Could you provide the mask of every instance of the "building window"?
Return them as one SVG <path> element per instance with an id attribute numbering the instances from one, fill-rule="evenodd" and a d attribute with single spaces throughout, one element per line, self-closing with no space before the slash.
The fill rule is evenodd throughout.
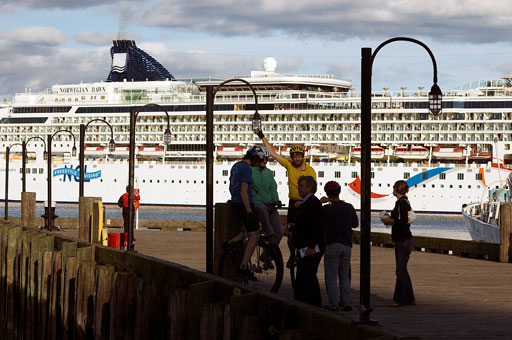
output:
<path id="1" fill-rule="evenodd" d="M 442 180 L 445 180 L 446 178 L 446 173 L 440 173 L 439 177 L 441 181 Z"/>
<path id="2" fill-rule="evenodd" d="M 457 180 L 464 180 L 464 174 L 462 173 L 458 173 L 457 176 Z"/>
<path id="3" fill-rule="evenodd" d="M 222 172 L 222 176 L 228 176 L 228 170 L 223 170 Z"/>
<path id="4" fill-rule="evenodd" d="M 351 178 L 357 178 L 357 172 L 352 172 L 351 174 Z"/>
<path id="5" fill-rule="evenodd" d="M 319 179 L 320 177 L 324 177 L 324 171 L 318 171 L 318 175 Z"/>
<path id="6" fill-rule="evenodd" d="M 426 172 L 422 172 L 421 175 L 421 179 L 428 179 L 428 173 Z"/>
<path id="7" fill-rule="evenodd" d="M 335 178 L 340 178 L 341 176 L 341 172 L 339 171 L 335 171 Z"/>
<path id="8" fill-rule="evenodd" d="M 482 174 L 481 173 L 477 173 L 476 175 L 475 173 L 476 180 L 482 180 Z"/>
<path id="9" fill-rule="evenodd" d="M 405 179 L 409 179 L 410 177 L 410 173 L 409 172 L 405 172 L 403 175 L 404 180 Z"/>

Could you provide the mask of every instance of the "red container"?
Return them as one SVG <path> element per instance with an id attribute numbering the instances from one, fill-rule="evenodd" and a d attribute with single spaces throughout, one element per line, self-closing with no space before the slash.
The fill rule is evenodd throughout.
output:
<path id="1" fill-rule="evenodd" d="M 119 249 L 126 250 L 127 248 L 127 233 L 109 233 L 108 236 L 108 246 L 115 249 Z"/>

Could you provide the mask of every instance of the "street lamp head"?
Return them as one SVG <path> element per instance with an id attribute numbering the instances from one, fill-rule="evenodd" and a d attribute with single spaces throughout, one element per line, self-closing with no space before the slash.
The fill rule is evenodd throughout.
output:
<path id="1" fill-rule="evenodd" d="M 441 113 L 442 109 L 442 92 L 437 83 L 434 83 L 429 94 L 429 109 L 430 113 L 434 115 L 438 115 Z"/>
<path id="2" fill-rule="evenodd" d="M 166 145 L 170 145 L 172 141 L 172 135 L 169 127 L 167 127 L 164 133 L 164 142 Z"/>
<path id="3" fill-rule="evenodd" d="M 113 152 L 115 149 L 115 144 L 114 139 L 110 139 L 108 149 L 109 147 L 109 152 Z"/>
<path id="4" fill-rule="evenodd" d="M 77 149 L 75 145 L 73 145 L 72 152 L 72 156 L 75 157 L 77 153 Z"/>
<path id="5" fill-rule="evenodd" d="M 261 118 L 258 112 L 256 110 L 255 112 L 252 119 L 252 128 L 255 133 L 262 130 Z"/>

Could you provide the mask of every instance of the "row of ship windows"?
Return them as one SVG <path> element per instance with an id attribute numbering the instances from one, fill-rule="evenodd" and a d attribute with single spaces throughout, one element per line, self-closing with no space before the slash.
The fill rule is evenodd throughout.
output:
<path id="1" fill-rule="evenodd" d="M 170 183 L 173 184 L 204 184 L 204 180 L 199 181 L 197 180 L 171 180 Z M 143 179 L 141 183 L 155 183 L 157 184 L 162 183 L 167 184 L 169 180 L 156 180 L 148 179 L 150 180 Z M 384 187 L 390 188 L 392 184 L 388 183 Z M 377 187 L 383 187 L 383 183 L 379 183 Z M 436 184 L 432 184 L 430 188 L 436 188 Z M 446 186 L 442 184 L 438 187 L 442 189 Z M 467 189 L 472 189 L 472 185 L 467 185 Z M 426 188 L 428 185 L 424 184 L 420 187 Z M 476 185 L 476 189 L 480 189 L 481 187 L 480 185 Z M 102 183 L 105 181 L 101 178 L 98 180 Z M 458 185 L 459 190 L 463 188 L 462 185 Z M 319 186 L 322 187 L 323 183 L 319 181 Z M 344 183 L 344 186 L 347 187 L 350 183 Z M 448 188 L 454 188 L 454 185 L 449 185 Z M 63 178 L 59 178 L 59 182 L 63 182 Z M 223 181 L 223 184 L 226 185 L 228 184 L 227 181 Z M 217 186 L 222 181 L 216 181 Z M 113 182 L 117 184 L 117 179 L 114 179 Z M 283 185 L 283 183 L 279 181 L 278 185 Z M 371 187 L 374 187 L 374 184 L 372 182 Z M 419 185 L 414 185 L 415 189 Z M 495 189 L 500 189 L 497 185 Z M 36 178 L 33 178 L 33 181 L 36 181 Z M 44 179 L 47 180 L 47 178 Z"/>

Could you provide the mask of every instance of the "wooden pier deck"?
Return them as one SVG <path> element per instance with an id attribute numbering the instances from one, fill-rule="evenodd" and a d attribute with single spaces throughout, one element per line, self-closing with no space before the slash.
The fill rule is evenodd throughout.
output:
<path id="1" fill-rule="evenodd" d="M 372 247 L 371 305 L 374 309 L 372 316 L 383 330 L 405 339 L 512 339 L 512 264 L 486 261 L 432 253 L 413 252 L 409 266 L 418 305 L 396 308 L 388 307 L 393 294 L 395 279 L 394 249 L 388 248 Z M 186 232 L 151 230 L 140 230 L 135 232 L 136 248 L 138 252 L 187 266 L 202 271 L 206 270 L 205 252 L 206 236 L 204 232 Z M 352 296 L 355 307 L 359 302 L 359 246 L 354 244 L 352 262 Z M 288 273 L 285 273 L 285 280 L 278 295 L 292 299 L 292 291 Z M 321 263 L 318 274 L 322 290 L 324 304 L 327 301 L 323 275 L 323 263 Z M 58 233 L 66 236 L 78 238 L 77 229 L 67 229 Z M 351 319 L 358 319 L 357 307 L 351 312 L 337 312 Z M 288 252 L 283 242 L 281 248 L 285 257 Z"/>

